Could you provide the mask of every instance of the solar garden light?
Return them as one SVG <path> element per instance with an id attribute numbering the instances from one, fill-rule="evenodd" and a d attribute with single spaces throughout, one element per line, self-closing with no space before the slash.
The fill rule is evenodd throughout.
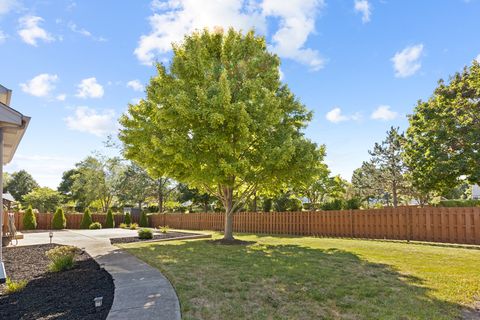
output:
<path id="1" fill-rule="evenodd" d="M 101 296 L 99 297 L 97 297 L 92 300 L 94 300 L 94 304 L 96 308 L 98 308 L 102 306 L 103 301 L 103 297 Z"/>
<path id="2" fill-rule="evenodd" d="M 50 244 L 52 244 L 53 232 L 51 231 L 49 232 Z"/>

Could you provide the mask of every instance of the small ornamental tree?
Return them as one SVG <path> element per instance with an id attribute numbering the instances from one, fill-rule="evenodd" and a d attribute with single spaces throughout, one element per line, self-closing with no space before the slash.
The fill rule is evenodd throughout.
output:
<path id="1" fill-rule="evenodd" d="M 64 212 L 62 208 L 57 208 L 57 209 L 52 219 L 52 228 L 55 229 L 64 229 L 66 226 L 66 218 Z"/>
<path id="2" fill-rule="evenodd" d="M 113 215 L 113 213 L 112 209 L 108 209 L 106 217 L 105 228 L 113 228 L 115 227 L 115 223 Z"/>
<path id="3" fill-rule="evenodd" d="M 87 208 L 84 213 L 81 221 L 80 228 L 83 229 L 89 229 L 89 228 L 93 221 L 92 220 L 91 212 L 89 208 Z"/>
<path id="4" fill-rule="evenodd" d="M 222 202 L 225 212 L 224 241 L 233 241 L 233 217 L 255 193 L 264 190 L 280 190 L 308 179 L 323 159 L 323 151 L 303 135 L 303 130 L 313 116 L 280 79 L 278 55 L 268 52 L 265 39 L 255 35 L 253 31 L 245 33 L 230 29 L 226 32 L 218 29 L 212 32 L 206 30 L 187 35 L 182 43 L 174 44 L 172 62 L 168 67 L 157 63 L 157 75 L 152 77 L 146 90 L 147 96 L 137 104 L 130 104 L 128 112 L 119 119 L 122 126 L 119 136 L 124 145 L 124 154 L 156 177 L 169 177 L 205 192 L 212 194 Z"/>
<path id="5" fill-rule="evenodd" d="M 129 212 L 126 212 L 124 220 L 124 223 L 129 226 L 131 223 L 131 217 Z"/>
<path id="6" fill-rule="evenodd" d="M 140 227 L 148 227 L 148 218 L 146 212 L 144 212 L 146 211 L 142 212 L 140 220 Z"/>
<path id="7" fill-rule="evenodd" d="M 36 229 L 37 226 L 36 217 L 31 206 L 29 206 L 25 212 L 23 218 L 23 226 L 25 230 L 32 230 Z"/>

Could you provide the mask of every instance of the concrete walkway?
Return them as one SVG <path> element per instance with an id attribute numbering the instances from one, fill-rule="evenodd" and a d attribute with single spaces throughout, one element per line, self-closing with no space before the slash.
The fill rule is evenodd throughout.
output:
<path id="1" fill-rule="evenodd" d="M 131 319 L 140 320 L 147 319 L 181 320 L 180 308 L 178 298 L 171 284 L 159 271 L 129 254 L 110 244 L 109 238 L 132 236 L 136 236 L 137 232 L 133 230 L 113 229 L 102 229 L 100 230 L 69 230 L 55 231 L 52 239 L 53 243 L 76 246 L 82 248 L 110 273 L 114 281 L 115 291 L 113 304 L 107 319 L 116 320 Z M 19 240 L 18 245 L 28 245 L 49 243 L 49 232 L 33 232 L 24 234 L 24 240 Z"/>

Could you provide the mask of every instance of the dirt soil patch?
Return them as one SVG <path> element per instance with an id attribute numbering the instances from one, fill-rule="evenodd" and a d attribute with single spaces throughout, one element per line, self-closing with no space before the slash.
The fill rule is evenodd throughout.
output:
<path id="1" fill-rule="evenodd" d="M 85 252 L 80 251 L 76 258 L 75 268 L 67 271 L 54 273 L 48 272 L 49 259 L 45 256 L 45 252 L 57 246 L 56 244 L 31 246 L 9 247 L 4 249 L 4 261 L 7 274 L 13 281 L 27 280 L 28 284 L 22 291 L 6 295 L 5 290 L 5 285 L 0 285 L 0 319 L 4 320 L 11 319 L 75 319 L 106 319 L 113 302 L 114 286 L 111 276 L 104 270 Z M 95 310 L 93 298 L 103 296 L 103 306 Z"/>
<path id="2" fill-rule="evenodd" d="M 160 233 L 154 233 L 153 235 L 153 239 L 141 239 L 137 236 L 133 237 L 113 238 L 110 239 L 111 243 L 113 244 L 128 243 L 148 241 L 163 240 L 173 240 L 178 238 L 191 237 L 197 237 L 205 236 L 202 234 L 190 233 L 182 232 L 178 232 L 174 231 L 176 232 Z"/>

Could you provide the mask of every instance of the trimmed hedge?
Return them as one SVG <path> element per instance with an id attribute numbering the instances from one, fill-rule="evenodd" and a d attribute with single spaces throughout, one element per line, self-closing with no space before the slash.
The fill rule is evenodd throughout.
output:
<path id="1" fill-rule="evenodd" d="M 480 206 L 480 200 L 475 200 L 467 199 L 468 200 L 459 199 L 457 200 L 443 200 L 438 203 L 439 208 L 440 207 L 476 207 Z"/>
<path id="2" fill-rule="evenodd" d="M 36 216 L 35 215 L 31 206 L 29 206 L 25 212 L 24 216 L 23 217 L 23 226 L 25 230 L 33 230 L 37 228 Z"/>
<path id="3" fill-rule="evenodd" d="M 126 212 L 124 219 L 124 223 L 127 225 L 130 225 L 131 223 L 131 217 L 129 212 Z"/>
<path id="4" fill-rule="evenodd" d="M 62 208 L 57 208 L 57 209 L 52 219 L 52 228 L 55 229 L 65 229 L 66 227 L 66 218 L 64 212 Z"/>
<path id="5" fill-rule="evenodd" d="M 89 228 L 92 223 L 93 222 L 91 213 L 90 209 L 87 208 L 84 213 L 80 224 L 80 228 L 83 229 L 89 229 Z"/>
<path id="6" fill-rule="evenodd" d="M 146 212 L 144 212 L 146 211 L 142 212 L 139 225 L 141 226 L 139 227 L 146 227 L 150 226 L 148 224 L 148 218 Z"/>
<path id="7" fill-rule="evenodd" d="M 113 215 L 113 213 L 112 209 L 108 209 L 106 219 L 105 226 L 103 227 L 108 228 L 113 228 L 115 227 L 115 223 Z"/>

